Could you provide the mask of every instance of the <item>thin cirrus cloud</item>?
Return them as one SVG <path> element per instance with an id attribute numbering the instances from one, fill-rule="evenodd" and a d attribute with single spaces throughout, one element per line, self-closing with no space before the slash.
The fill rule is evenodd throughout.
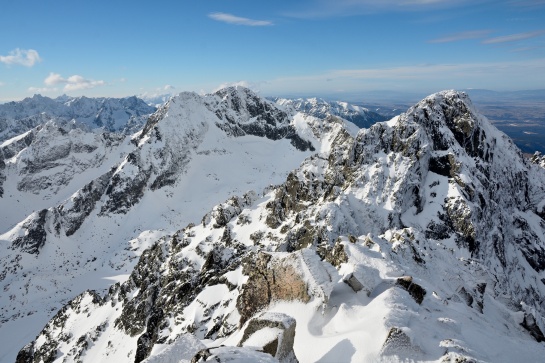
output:
<path id="1" fill-rule="evenodd" d="M 10 51 L 8 55 L 4 56 L 0 55 L 0 62 L 9 65 L 22 65 L 28 67 L 32 67 L 37 63 L 41 61 L 41 59 L 37 51 L 33 49 L 28 49 L 28 50 L 16 48 L 15 50 Z"/>
<path id="2" fill-rule="evenodd" d="M 325 0 L 313 0 L 307 2 L 307 6 L 296 11 L 288 12 L 284 15 L 299 18 L 322 18 L 381 12 L 388 12 L 395 11 L 408 12 L 449 7 L 457 7 L 469 2 L 469 0 L 383 0 L 379 1 L 375 0 L 339 0 L 335 1 Z M 482 1 L 487 0 L 473 0 L 473 2 Z"/>
<path id="3" fill-rule="evenodd" d="M 509 3 L 510 4 L 514 6 L 528 8 L 534 8 L 541 7 L 545 6 L 545 0 L 510 0 Z"/>
<path id="4" fill-rule="evenodd" d="M 473 39 L 477 39 L 486 37 L 492 30 L 476 30 L 474 31 L 468 31 L 451 34 L 443 37 L 434 39 L 429 41 L 429 43 L 446 43 L 459 41 Z"/>
<path id="5" fill-rule="evenodd" d="M 64 91 L 72 91 L 88 89 L 94 88 L 100 86 L 107 84 L 102 80 L 98 80 L 98 81 L 86 79 L 79 75 L 74 75 L 67 78 L 62 77 L 60 74 L 54 73 L 50 73 L 48 77 L 44 81 L 45 86 L 54 86 L 64 84 Z"/>
<path id="6" fill-rule="evenodd" d="M 292 77 L 282 77 L 270 81 L 264 91 L 270 93 L 277 90 L 295 86 L 302 91 L 314 93 L 326 84 L 328 89 L 335 87 L 342 87 L 346 90 L 360 91 L 365 90 L 373 90 L 374 85 L 387 89 L 391 87 L 400 87 L 407 84 L 413 89 L 420 88 L 430 92 L 446 88 L 467 88 L 469 84 L 474 84 L 480 87 L 495 87 L 504 85 L 502 80 L 508 79 L 519 80 L 523 84 L 528 80 L 534 87 L 538 87 L 545 82 L 545 58 L 523 61 L 452 64 L 422 64 L 394 67 L 332 70 L 324 73 L 311 75 Z"/>
<path id="7" fill-rule="evenodd" d="M 545 29 L 530 32 L 520 33 L 503 36 L 496 37 L 488 39 L 481 42 L 484 44 L 496 44 L 501 43 L 514 42 L 532 38 L 540 36 L 545 34 Z"/>
<path id="8" fill-rule="evenodd" d="M 226 13 L 216 12 L 208 14 L 208 17 L 214 20 L 230 24 L 238 25 L 251 26 L 269 26 L 273 25 L 273 22 L 266 20 L 257 20 L 241 17 Z"/>

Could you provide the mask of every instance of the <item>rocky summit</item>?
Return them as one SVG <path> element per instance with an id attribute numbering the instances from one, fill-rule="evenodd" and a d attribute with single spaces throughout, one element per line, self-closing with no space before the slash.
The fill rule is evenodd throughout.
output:
<path id="1" fill-rule="evenodd" d="M 141 132 L 131 139 L 132 149 L 103 174 L 84 185 L 72 197 L 55 206 L 34 213 L 0 237 L 8 247 L 2 253 L 1 283 L 11 302 L 3 299 L 2 322 L 13 328 L 24 322 L 24 314 L 38 314 L 38 303 L 54 307 L 63 303 L 33 340 L 31 336 L 16 355 L 15 362 L 381 362 L 425 361 L 430 362 L 538 362 L 545 356 L 545 171 L 538 160 L 527 160 L 512 142 L 479 114 L 465 93 L 446 91 L 429 96 L 399 116 L 358 131 L 353 124 L 331 114 L 322 119 L 266 100 L 243 88 L 229 88 L 210 95 L 180 94 L 151 116 Z M 205 204 L 208 209 L 197 221 L 179 209 L 185 199 L 193 199 L 191 207 Z M 224 202 L 207 205 L 206 194 L 216 193 Z M 54 287 L 63 292 L 63 301 L 43 291 Z M 98 278 L 118 281 L 108 287 L 91 281 Z M 239 187 L 223 189 L 217 187 L 216 179 Z M 203 176 L 194 170 L 212 164 Z M 48 279 L 63 272 L 74 277 Z M 271 187 L 261 179 L 274 180 Z M 258 169 L 266 161 L 269 169 Z M 62 253 L 64 261 L 52 257 Z M 54 260 L 56 266 L 42 267 Z"/>

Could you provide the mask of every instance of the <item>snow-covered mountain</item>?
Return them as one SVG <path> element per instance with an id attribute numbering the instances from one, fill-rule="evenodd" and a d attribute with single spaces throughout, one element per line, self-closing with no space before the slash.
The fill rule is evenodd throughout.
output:
<path id="1" fill-rule="evenodd" d="M 101 98 L 73 97 L 63 96 L 53 99 L 39 95 L 35 95 L 22 101 L 0 104 L 0 141 L 4 141 L 23 133 L 50 120 L 54 120 L 59 124 L 65 124 L 70 122 L 77 123 L 79 127 L 85 126 L 91 129 L 101 129 L 112 132 L 122 132 L 128 134 L 138 131 L 146 121 L 147 117 L 157 109 L 148 105 L 142 100 L 136 97 L 116 98 Z"/>
<path id="2" fill-rule="evenodd" d="M 511 141 L 476 111 L 465 93 L 446 91 L 429 96 L 400 116 L 356 132 L 355 126 L 330 115 L 327 120 L 285 111 L 242 88 L 229 88 L 212 95 L 180 94 L 151 117 L 141 133 L 133 139 L 134 149 L 116 166 L 61 204 L 34 214 L 3 235 L 2 268 L 2 331 L 16 332 L 45 306 L 51 310 L 77 290 L 87 289 L 60 309 L 36 338 L 18 353 L 17 362 L 203 362 L 207 361 L 288 362 L 386 362 L 409 361 L 450 362 L 541 362 L 545 353 L 545 169 L 526 159 Z M 211 193 L 227 200 L 213 207 L 204 198 Z M 107 281 L 96 282 L 100 278 L 118 282 L 103 293 Z M 269 181 L 277 187 L 264 189 Z"/>
<path id="3" fill-rule="evenodd" d="M 299 112 L 323 119 L 329 115 L 340 117 L 353 123 L 362 128 L 368 128 L 377 122 L 386 121 L 387 118 L 375 112 L 363 107 L 340 101 L 328 101 L 319 98 L 299 99 L 292 99 L 276 98 L 275 101 L 280 105 L 292 108 Z"/>
<path id="4" fill-rule="evenodd" d="M 18 349 L 33 338 L 57 309 L 85 289 L 106 289 L 112 282 L 126 280 L 142 251 L 160 237 L 172 234 L 189 223 L 198 223 L 204 214 L 216 204 L 233 195 L 240 195 L 249 190 L 259 193 L 271 185 L 283 182 L 290 171 L 298 166 L 304 159 L 317 152 L 327 152 L 337 133 L 357 132 L 357 127 L 341 120 L 322 120 L 300 114 L 288 114 L 271 102 L 261 99 L 246 88 L 228 88 L 206 96 L 200 96 L 194 93 L 180 93 L 150 117 L 142 130 L 130 139 L 116 134 L 87 132 L 78 128 L 68 130 L 52 122 L 3 143 L 1 148 L 6 156 L 3 172 L 5 176 L 3 203 L 13 206 L 13 210 L 1 209 L 0 216 L 3 228 L 0 237 L 0 284 L 4 292 L 0 297 L 0 312 L 3 326 L 0 330 L 1 340 L 6 343 L 0 351 L 0 360 L 14 359 Z M 27 147 L 26 137 L 33 139 Z"/>

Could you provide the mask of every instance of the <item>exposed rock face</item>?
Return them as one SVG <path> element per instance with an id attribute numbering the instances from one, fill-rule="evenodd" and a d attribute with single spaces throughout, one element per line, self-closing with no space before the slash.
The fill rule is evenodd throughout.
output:
<path id="1" fill-rule="evenodd" d="M 249 276 L 247 283 L 243 286 L 243 290 L 237 301 L 237 308 L 241 316 L 240 325 L 244 324 L 247 320 L 257 312 L 268 306 L 271 301 L 278 300 L 298 300 L 303 302 L 307 302 L 311 299 L 308 293 L 307 284 L 302 275 L 298 273 L 295 267 L 291 263 L 284 264 L 276 259 L 271 262 L 272 255 L 264 253 L 259 253 L 255 259 L 251 256 L 244 265 L 243 273 Z"/>
<path id="2" fill-rule="evenodd" d="M 426 290 L 419 285 L 414 282 L 413 281 L 411 276 L 404 276 L 396 280 L 396 286 L 399 286 L 408 292 L 418 304 L 422 304 L 422 302 L 426 294 Z"/>
<path id="3" fill-rule="evenodd" d="M 215 110 L 216 114 L 221 121 L 217 125 L 231 136 L 253 135 L 275 140 L 286 138 L 291 140 L 292 145 L 302 151 L 310 150 L 314 152 L 314 146 L 308 141 L 301 138 L 297 133 L 294 127 L 290 123 L 290 118 L 288 114 L 278 108 L 273 104 L 261 98 L 249 90 L 241 87 L 230 87 L 218 91 L 215 95 L 222 100 L 212 98 L 209 102 L 209 107 Z"/>
<path id="4" fill-rule="evenodd" d="M 17 178 L 17 189 L 22 192 L 29 192 L 35 194 L 56 193 L 63 189 L 78 175 L 89 169 L 96 168 L 102 165 L 108 157 L 108 154 L 117 149 L 125 138 L 123 135 L 107 133 L 96 133 L 73 127 L 73 125 L 63 126 L 52 120 L 24 134 L 20 137 L 4 142 L 0 153 L 3 157 L 2 164 L 14 157 L 8 162 L 10 169 L 16 169 L 16 175 L 12 172 L 12 178 Z"/>
<path id="5" fill-rule="evenodd" d="M 314 251 L 307 249 L 288 254 L 283 253 L 277 254 L 259 253 L 256 257 L 252 256 L 243 262 L 243 273 L 249 277 L 247 281 L 242 287 L 242 291 L 237 300 L 237 308 L 240 315 L 240 325 L 244 324 L 251 316 L 265 308 L 273 301 L 294 301 L 309 302 L 313 297 L 326 302 L 329 297 L 335 272 L 328 263 L 321 261 Z"/>
<path id="6" fill-rule="evenodd" d="M 326 151 L 308 158 L 286 181 L 261 198 L 254 194 L 232 199 L 214 208 L 198 225 L 193 225 L 157 242 L 144 252 L 128 280 L 115 286 L 87 311 L 74 309 L 59 313 L 56 327 L 51 325 L 21 352 L 21 357 L 56 356 L 57 350 L 78 352 L 81 357 L 97 353 L 102 346 L 108 360 L 127 359 L 139 362 L 148 357 L 161 344 L 173 344 L 180 335 L 190 333 L 198 339 L 221 340 L 230 346 L 200 350 L 193 361 L 226 360 L 236 356 L 275 360 L 273 355 L 241 347 L 255 338 L 267 352 L 279 354 L 281 328 L 271 322 L 260 323 L 258 314 L 288 308 L 308 338 L 319 337 L 310 348 L 294 339 L 294 349 L 300 359 L 315 361 L 337 355 L 353 361 L 388 359 L 494 361 L 500 345 L 507 359 L 539 360 L 545 348 L 536 341 L 542 341 L 545 286 L 540 282 L 545 266 L 545 223 L 541 214 L 545 205 L 545 170 L 526 161 L 510 141 L 476 113 L 466 94 L 449 91 L 430 96 L 396 119 L 361 130 L 355 138 L 347 133 L 337 133 Z M 90 319 L 109 323 L 97 337 L 96 346 L 78 343 L 78 336 L 60 335 L 71 330 L 70 324 Z M 140 147 L 167 137 L 158 125 L 149 125 L 148 134 L 140 139 Z M 237 97 L 214 95 L 208 105 L 220 105 Z M 241 125 L 229 122 L 221 106 L 217 107 L 234 136 Z M 148 168 L 139 169 L 141 159 L 136 159 L 135 176 Z M 116 346 L 106 348 L 105 342 L 116 337 Z M 384 332 L 385 342 L 374 339 L 377 332 Z M 149 180 L 153 180 L 161 168 L 152 169 Z M 466 338 L 469 330 L 480 339 Z M 334 345 L 327 338 L 329 333 L 336 338 Z M 186 95 L 188 100 L 197 99 L 197 95 Z M 270 125 L 268 115 L 261 122 Z M 223 118 L 214 114 L 216 123 Z"/>
<path id="7" fill-rule="evenodd" d="M 335 271 L 329 264 L 322 262 L 314 251 L 308 250 L 291 253 L 260 253 L 257 257 L 243 244 L 230 236 L 231 224 L 235 222 L 242 211 L 230 214 L 229 224 L 225 223 L 225 212 L 232 201 L 228 201 L 208 215 L 204 225 L 192 226 L 180 231 L 167 241 L 161 241 L 145 252 L 126 283 L 113 286 L 103 301 L 117 310 L 121 307 L 120 313 L 111 327 L 122 331 L 131 338 L 136 348 L 133 352 L 134 362 L 141 362 L 148 357 L 154 345 L 169 342 L 170 321 L 174 319 L 183 331 L 194 334 L 201 339 L 228 336 L 257 312 L 265 307 L 272 301 L 294 301 L 308 302 L 312 298 L 326 302 L 332 288 Z M 294 343 L 290 333 L 295 327 L 293 320 L 279 319 L 275 314 L 268 317 L 286 329 L 282 339 L 278 338 L 276 356 L 284 362 L 296 361 L 287 347 Z M 220 289 L 225 295 L 221 301 L 207 303 L 205 316 L 196 319 L 186 316 L 186 312 L 210 289 Z M 54 358 L 56 350 L 50 351 L 50 346 L 36 343 L 21 352 L 21 356 L 37 356 L 31 352 L 46 351 Z M 83 309 L 78 308 L 68 313 L 61 311 L 56 325 L 61 332 L 67 328 L 64 323 L 70 314 L 77 319 Z M 79 344 L 73 337 L 67 337 L 64 344 L 79 346 L 81 353 L 90 347 Z M 236 273 L 249 274 L 246 279 L 234 284 L 228 276 Z M 183 256 L 188 251 L 195 251 L 199 257 L 195 262 Z M 201 230 L 213 232 L 203 239 Z M 47 329 L 42 332 L 43 336 L 60 333 L 52 333 Z M 79 306 L 77 300 L 69 306 Z M 273 343 L 266 349 L 272 352 Z"/>
<path id="8" fill-rule="evenodd" d="M 346 283 L 351 287 L 354 292 L 358 292 L 364 289 L 364 286 L 351 272 L 343 281 Z"/>
<path id="9" fill-rule="evenodd" d="M 86 217 L 88 217 L 94 209 L 97 202 L 99 202 L 107 187 L 114 170 L 112 170 L 86 185 L 72 197 L 70 201 L 59 206 L 56 210 L 59 216 L 57 223 L 62 225 L 64 227 L 66 236 L 69 236 L 75 233 L 82 225 Z"/>
<path id="10" fill-rule="evenodd" d="M 6 159 L 11 158 L 15 156 L 21 151 L 27 147 L 31 145 L 35 138 L 37 133 L 42 129 L 42 125 L 38 125 L 37 127 L 27 132 L 22 134 L 17 138 L 9 142 L 2 143 L 2 146 L 0 146 L 0 158 L 2 162 Z"/>
<path id="11" fill-rule="evenodd" d="M 541 342 L 545 341 L 545 337 L 542 331 L 538 325 L 536 323 L 535 317 L 531 314 L 525 314 L 524 317 L 523 321 L 521 325 L 537 340 L 535 341 Z"/>
<path id="12" fill-rule="evenodd" d="M 4 175 L 5 163 L 2 157 L 2 153 L 0 150 L 0 198 L 2 198 L 4 192 L 3 183 L 6 179 L 6 176 Z"/>
<path id="13" fill-rule="evenodd" d="M 34 343 L 26 345 L 18 354 L 16 360 L 17 363 L 35 363 L 42 362 L 53 363 L 59 356 L 58 347 L 62 344 L 74 338 L 68 330 L 72 327 L 74 322 L 69 318 L 73 314 L 86 314 L 94 307 L 98 307 L 102 305 L 102 299 L 93 291 L 85 291 L 60 310 L 48 324 L 44 328 L 42 332 L 43 336 L 46 337 L 47 342 L 38 346 Z M 86 335 L 73 340 L 79 344 L 67 354 L 66 358 L 76 362 L 80 358 L 83 351 L 88 347 L 87 338 L 92 341 L 97 339 L 101 335 L 104 325 L 97 325 L 94 330 Z"/>
<path id="14" fill-rule="evenodd" d="M 23 225 L 26 230 L 26 235 L 15 238 L 12 244 L 13 248 L 17 248 L 26 253 L 37 254 L 46 241 L 47 235 L 45 227 L 48 210 L 44 209 L 30 217 Z"/>
<path id="15" fill-rule="evenodd" d="M 402 330 L 396 327 L 392 327 L 389 331 L 386 339 L 383 345 L 381 350 L 381 354 L 385 356 L 394 355 L 401 357 L 402 359 L 409 357 L 413 358 L 421 353 L 421 349 L 413 345 L 409 336 Z"/>
<path id="16" fill-rule="evenodd" d="M 249 91 L 233 89 L 226 93 L 202 96 L 191 93 L 181 94 L 152 116 L 143 131 L 131 138 L 119 134 L 87 130 L 55 121 L 32 130 L 26 135 L 2 144 L 12 157 L 6 160 L 0 173 L 9 177 L 7 202 L 20 207 L 17 218 L 4 208 L 0 217 L 5 229 L 0 232 L 5 243 L 0 246 L 7 253 L 0 256 L 0 288 L 9 292 L 0 297 L 0 320 L 10 322 L 35 314 L 45 306 L 50 313 L 74 296 L 73 292 L 83 285 L 87 275 L 99 276 L 90 287 L 101 290 L 108 283 L 107 276 L 129 275 L 143 250 L 161 236 L 170 235 L 190 221 L 196 221 L 218 201 L 249 189 L 261 191 L 271 183 L 280 184 L 288 172 L 312 153 L 310 149 L 327 150 L 339 133 L 348 134 L 339 120 L 328 122 L 310 117 L 301 122 L 272 103 L 258 98 Z M 236 196 L 215 208 L 205 216 L 203 228 L 215 229 L 206 245 L 218 243 L 218 247 L 196 253 L 203 258 L 201 266 L 184 270 L 180 292 L 190 304 L 198 293 L 194 286 L 218 286 L 218 271 L 231 272 L 237 264 L 225 264 L 223 253 L 233 253 L 237 262 L 247 253 L 247 246 L 232 230 L 258 220 L 259 216 L 238 215 L 242 210 L 253 205 L 263 195 L 251 192 L 243 196 Z M 129 337 L 136 339 L 139 359 L 145 358 L 153 346 L 165 336 L 156 336 L 170 316 L 165 309 L 155 311 L 151 320 L 146 316 L 153 310 L 139 300 L 132 314 L 130 306 L 122 316 L 135 322 L 126 328 Z M 227 322 L 210 320 L 204 334 L 212 337 L 232 331 L 239 321 L 236 311 Z M 269 234 L 257 230 L 250 233 L 258 249 L 269 243 Z M 228 290 L 241 285 L 225 278 L 221 282 Z M 29 195 L 38 202 L 19 203 L 18 198 Z M 238 125 L 223 129 L 217 125 L 231 124 L 227 116 Z M 21 191 L 15 187 L 18 178 L 24 180 Z M 239 126 L 245 135 L 230 134 Z M 245 107 L 234 109 L 235 98 Z M 41 297 L 27 303 L 29 296 L 37 294 Z M 230 299 L 234 312 L 237 295 Z M 269 138 L 261 144 L 257 134 Z M 156 299 L 150 290 L 145 298 Z M 192 182 L 197 173 L 199 183 Z M 184 329 L 193 331 L 189 323 Z"/>
<path id="17" fill-rule="evenodd" d="M 264 352 L 269 354 L 276 358 L 283 363 L 296 363 L 298 361 L 293 350 L 295 336 L 296 320 L 284 314 L 274 313 L 264 313 L 250 320 L 244 330 L 243 337 L 237 346 L 261 347 Z"/>
<path id="18" fill-rule="evenodd" d="M 51 215 L 54 221 L 36 220 L 32 225 L 54 224 L 56 232 L 70 236 L 78 230 L 87 216 L 98 207 L 101 215 L 124 214 L 140 202 L 148 190 L 152 191 L 172 185 L 187 171 L 188 165 L 213 122 L 231 136 L 253 135 L 265 137 L 275 140 L 289 138 L 293 145 L 301 150 L 314 150 L 311 143 L 302 139 L 291 124 L 290 117 L 271 103 L 258 97 L 247 89 L 229 88 L 215 94 L 203 97 L 192 93 L 186 93 L 172 99 L 150 118 L 138 138 L 138 145 L 120 164 L 82 188 L 71 199 L 55 207 Z M 31 142 L 18 160 L 20 172 L 24 176 L 18 184 L 20 190 L 38 193 L 42 190 L 49 189 L 57 190 L 71 182 L 75 175 L 87 169 L 100 166 L 108 154 L 121 144 L 123 137 L 118 135 L 87 133 L 77 128 L 68 130 L 50 121 L 37 131 L 33 131 L 15 144 Z M 89 154 L 80 163 L 73 153 L 84 153 Z M 208 122 L 198 117 L 200 112 L 207 112 Z M 15 153 L 16 145 L 12 145 L 9 153 Z M 33 253 L 37 253 L 39 249 L 33 249 Z"/>

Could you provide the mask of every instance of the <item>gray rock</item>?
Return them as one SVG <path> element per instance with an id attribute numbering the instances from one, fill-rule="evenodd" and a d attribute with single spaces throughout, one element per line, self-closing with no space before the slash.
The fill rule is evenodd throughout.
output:
<path id="1" fill-rule="evenodd" d="M 419 304 L 421 304 L 426 294 L 426 290 L 419 285 L 414 282 L 411 276 L 406 276 L 396 279 L 396 285 L 407 291 L 415 301 Z"/>
<path id="2" fill-rule="evenodd" d="M 252 346 L 260 348 L 264 352 L 269 354 L 276 358 L 282 363 L 296 363 L 298 361 L 293 350 L 293 346 L 295 337 L 296 321 L 291 317 L 285 314 L 277 313 L 265 313 L 251 319 L 248 323 L 244 331 L 243 336 L 238 345 L 239 347 L 246 346 Z M 267 332 L 260 337 L 260 332 L 263 333 L 264 328 L 271 328 L 279 331 L 275 334 L 271 334 Z"/>
<path id="3" fill-rule="evenodd" d="M 364 286 L 352 273 L 343 279 L 343 283 L 344 282 L 350 286 L 354 291 L 354 292 L 358 292 L 364 289 Z"/>
<path id="4" fill-rule="evenodd" d="M 396 327 L 392 327 L 389 331 L 386 339 L 381 349 L 381 355 L 385 356 L 396 355 L 402 357 L 411 357 L 418 356 L 422 352 L 420 348 L 413 345 L 409 336 L 401 329 Z"/>
<path id="5" fill-rule="evenodd" d="M 206 362 L 221 363 L 235 362 L 240 363 L 276 363 L 280 362 L 269 354 L 244 347 L 239 347 L 221 346 L 221 347 L 205 349 L 200 351 L 192 358 L 191 363 L 202 363 Z"/>

